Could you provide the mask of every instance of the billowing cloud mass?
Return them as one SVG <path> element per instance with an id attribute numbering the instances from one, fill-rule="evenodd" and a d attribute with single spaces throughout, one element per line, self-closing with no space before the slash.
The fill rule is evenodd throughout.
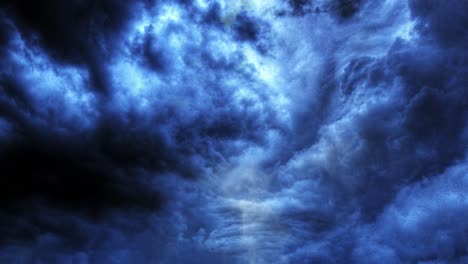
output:
<path id="1" fill-rule="evenodd" d="M 252 0 L 236 1 L 210 0 L 64 1 L 58 0 L 36 1 L 17 0 L 0 2 L 0 263 L 359 263 L 468 263 L 468 51 L 468 1 L 455 0 L 370 1 L 366 0 Z"/>

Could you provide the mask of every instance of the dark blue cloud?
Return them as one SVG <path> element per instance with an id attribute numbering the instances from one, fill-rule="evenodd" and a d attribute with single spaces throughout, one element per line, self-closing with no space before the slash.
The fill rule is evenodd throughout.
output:
<path id="1" fill-rule="evenodd" d="M 83 225 L 100 223 L 115 213 L 119 219 L 131 212 L 136 217 L 147 217 L 148 213 L 158 212 L 171 197 L 163 197 L 154 180 L 164 174 L 174 174 L 187 178 L 199 178 L 206 167 L 240 151 L 235 145 L 237 141 L 247 144 L 262 143 L 262 132 L 274 123 L 274 114 L 268 109 L 260 109 L 228 83 L 229 78 L 244 86 L 255 82 L 243 57 L 231 51 L 215 50 L 219 44 L 213 34 L 220 32 L 222 38 L 232 39 L 217 28 L 203 31 L 204 21 L 192 20 L 178 4 L 170 3 L 152 7 L 145 15 L 160 12 L 155 18 L 163 21 L 133 20 L 134 10 L 144 10 L 145 5 L 108 2 L 91 3 L 81 2 L 76 6 L 53 2 L 44 4 L 22 2 L 5 3 L 4 21 L 9 27 L 3 49 L 0 105 L 2 120 L 0 161 L 2 173 L 2 192 L 3 215 L 2 230 L 2 246 L 33 243 L 53 248 L 70 241 L 72 249 L 89 249 L 90 231 L 79 232 Z M 64 222 L 63 226 L 55 225 L 48 219 L 47 212 L 36 215 L 40 208 L 57 210 L 57 222 Z M 200 50 L 197 41 L 213 46 Z M 40 237 L 50 235 L 53 239 L 41 242 Z M 38 207 L 35 213 L 21 208 Z M 136 227 L 148 225 L 131 220 Z M 77 218 L 77 224 L 69 223 L 71 218 Z M 253 97 L 260 92 L 252 91 Z M 105 86 L 105 94 L 100 88 Z"/>
<path id="2" fill-rule="evenodd" d="M 358 230 L 359 243 L 353 253 L 355 259 L 364 259 L 369 258 L 368 262 L 372 263 L 380 259 L 390 262 L 403 262 L 426 261 L 438 263 L 462 263 L 467 260 L 466 251 L 466 239 L 467 227 L 464 219 L 467 215 L 465 194 L 466 190 L 466 166 L 462 161 L 438 176 L 414 184 L 401 189 L 393 202 L 383 213 L 376 222 Z"/>
<path id="3" fill-rule="evenodd" d="M 467 30 L 465 26 L 468 18 L 466 16 L 467 3 L 463 1 L 449 1 L 442 3 L 435 1 L 416 1 L 409 1 L 413 16 L 418 20 L 418 28 L 424 33 L 434 37 L 439 42 L 443 45 L 452 45 L 459 46 L 464 45 L 468 41 L 466 32 Z"/>
<path id="4" fill-rule="evenodd" d="M 88 1 L 60 2 L 3 1 L 0 5 L 0 250 L 0 263 L 414 263 L 463 263 L 467 261 L 467 176 L 468 122 L 466 4 L 458 1 L 384 1 L 234 1 L 191 1 Z"/>
<path id="5" fill-rule="evenodd" d="M 257 41 L 259 37 L 260 32 L 259 23 L 255 21 L 246 14 L 242 13 L 237 15 L 233 25 L 235 33 L 237 37 L 238 38 L 243 41 Z"/>

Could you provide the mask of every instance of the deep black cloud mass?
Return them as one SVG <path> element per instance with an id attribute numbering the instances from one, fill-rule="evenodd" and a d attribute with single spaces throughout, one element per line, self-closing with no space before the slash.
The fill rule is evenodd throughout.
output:
<path id="1" fill-rule="evenodd" d="M 26 1 L 7 1 L 3 5 L 4 13 L 14 20 L 15 25 L 22 33 L 29 45 L 39 42 L 52 58 L 64 63 L 72 63 L 85 66 L 90 68 L 95 90 L 106 92 L 106 73 L 102 66 L 103 62 L 110 59 L 113 54 L 114 43 L 118 41 L 119 35 L 136 11 L 138 1 L 130 3 L 126 1 L 74 1 L 67 3 L 60 1 L 37 2 L 24 0 Z"/>
<path id="2" fill-rule="evenodd" d="M 230 155 L 238 150 L 224 142 L 243 139 L 258 143 L 261 130 L 269 123 L 259 123 L 255 112 L 249 113 L 249 102 L 239 108 L 231 103 L 232 92 L 216 83 L 222 76 L 203 83 L 206 96 L 212 98 L 217 110 L 208 113 L 195 109 L 191 110 L 192 119 L 185 118 L 185 110 L 177 109 L 177 104 L 155 103 L 142 113 L 136 105 L 125 109 L 114 102 L 110 93 L 117 92 L 111 83 L 110 62 L 126 44 L 133 59 L 156 74 L 178 75 L 179 68 L 170 74 L 172 54 L 167 53 L 171 47 L 164 43 L 167 36 L 154 36 L 150 26 L 128 43 L 120 43 L 136 9 L 145 7 L 151 3 L 129 3 L 125 1 L 80 1 L 69 3 L 58 1 L 43 2 L 14 1 L 2 4 L 2 21 L 6 26 L 2 33 L 2 62 L 0 111 L 2 119 L 2 132 L 0 156 L 2 213 L 1 244 L 31 242 L 43 233 L 51 233 L 73 242 L 68 233 L 79 233 L 80 226 L 65 223 L 60 228 L 28 211 L 29 206 L 49 207 L 65 211 L 56 221 L 60 222 L 70 214 L 101 220 L 114 210 L 121 210 L 127 214 L 152 212 L 160 209 L 165 199 L 154 185 L 154 174 L 174 173 L 187 178 L 196 178 L 206 164 L 217 162 L 219 155 Z M 59 68 L 70 66 L 84 68 L 90 79 L 79 87 L 69 79 L 62 83 L 46 83 L 45 87 L 26 76 L 38 68 L 53 69 L 60 79 Z M 86 94 L 96 102 L 87 113 L 78 113 L 66 121 L 63 117 L 65 110 L 54 104 L 71 102 L 57 102 L 62 94 L 76 87 L 78 93 Z M 208 51 L 196 50 L 186 56 L 198 57 L 207 69 L 213 68 L 222 75 L 236 72 L 235 68 L 242 58 L 214 58 Z M 43 54 L 51 61 L 36 65 L 21 65 L 15 59 L 16 52 L 25 57 Z M 50 88 L 59 90 L 57 94 L 49 94 L 49 98 L 40 98 L 39 94 Z M 186 100 L 197 100 L 187 88 Z M 93 119 L 90 127 L 80 123 L 89 118 Z M 193 80 L 177 85 L 194 86 Z M 169 32 L 181 30 L 174 26 L 168 28 Z M 14 67 L 23 70 L 24 75 L 15 71 Z M 81 106 L 67 105 L 72 108 Z"/>
<path id="3" fill-rule="evenodd" d="M 15 1 L 0 1 L 0 263 L 466 263 L 468 259 L 468 155 L 468 31 L 468 4 L 464 1 L 308 1 L 247 1 L 236 3 L 220 1 Z"/>

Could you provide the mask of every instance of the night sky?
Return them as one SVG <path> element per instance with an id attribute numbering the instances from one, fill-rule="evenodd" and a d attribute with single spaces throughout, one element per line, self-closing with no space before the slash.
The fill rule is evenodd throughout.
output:
<path id="1" fill-rule="evenodd" d="M 177 264 L 416 263 L 468 263 L 468 0 L 155 0 L 13 0 L 0 3 L 0 264 L 155 264 L 160 263 Z"/>

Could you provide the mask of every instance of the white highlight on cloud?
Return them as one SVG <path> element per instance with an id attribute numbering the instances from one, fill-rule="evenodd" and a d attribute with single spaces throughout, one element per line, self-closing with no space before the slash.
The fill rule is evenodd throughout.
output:
<path id="1" fill-rule="evenodd" d="M 315 237 L 314 229 L 321 230 L 332 219 L 339 221 L 340 215 L 333 193 L 328 192 L 322 181 L 323 171 L 349 193 L 357 192 L 362 187 L 363 179 L 346 174 L 353 161 L 353 152 L 362 152 L 363 148 L 360 136 L 353 131 L 356 120 L 366 115 L 376 107 L 393 103 L 393 98 L 398 94 L 398 89 L 357 89 L 346 101 L 339 97 L 333 99 L 338 107 L 328 114 L 328 122 L 320 127 L 318 141 L 309 148 L 299 153 L 287 164 L 272 175 L 263 172 L 259 165 L 263 156 L 268 156 L 268 150 L 247 151 L 237 160 L 234 167 L 230 167 L 219 176 L 221 201 L 231 210 L 239 210 L 239 222 L 228 220 L 231 224 L 215 230 L 213 234 L 208 240 L 212 243 L 222 238 L 225 244 L 228 237 L 237 242 L 235 248 L 243 252 L 247 263 L 287 263 L 287 260 L 280 257 L 288 247 L 299 247 L 293 255 L 318 255 L 330 249 L 331 245 L 322 241 L 310 241 L 305 247 L 300 237 Z M 322 89 L 319 77 L 324 75 L 325 63 L 331 56 L 337 63 L 337 74 L 341 74 L 351 60 L 363 56 L 380 57 L 385 55 L 396 38 L 406 36 L 410 31 L 411 23 L 407 4 L 397 2 L 387 1 L 379 4 L 368 4 L 361 13 L 362 19 L 357 18 L 344 25 L 339 25 L 329 16 L 311 14 L 304 17 L 268 20 L 275 43 L 267 56 L 261 55 L 249 46 L 243 48 L 243 52 L 258 71 L 259 78 L 266 84 L 271 93 L 276 94 L 276 109 L 287 123 L 291 121 L 284 117 L 289 116 L 291 111 L 298 111 L 298 105 L 307 104 L 308 97 L 319 95 Z M 300 217 L 311 217 L 310 222 L 306 222 Z M 383 5 L 379 9 L 370 5 Z M 379 14 L 372 14 L 377 10 L 382 10 Z M 230 215 L 229 219 L 238 217 Z"/>
<path id="2" fill-rule="evenodd" d="M 87 129 L 92 127 L 97 117 L 95 110 L 96 99 L 94 94 L 87 89 L 89 82 L 89 73 L 83 69 L 71 66 L 55 65 L 50 59 L 42 50 L 37 47 L 28 47 L 25 42 L 16 31 L 13 45 L 20 48 L 12 50 L 9 55 L 11 59 L 12 64 L 10 68 L 14 75 L 22 76 L 22 83 L 19 85 L 25 85 L 24 89 L 36 106 L 48 106 L 35 109 L 45 118 L 37 121 L 41 123 L 46 121 L 46 117 L 52 115 L 56 125 L 62 129 Z M 77 128 L 77 120 L 79 120 L 79 125 Z"/>

